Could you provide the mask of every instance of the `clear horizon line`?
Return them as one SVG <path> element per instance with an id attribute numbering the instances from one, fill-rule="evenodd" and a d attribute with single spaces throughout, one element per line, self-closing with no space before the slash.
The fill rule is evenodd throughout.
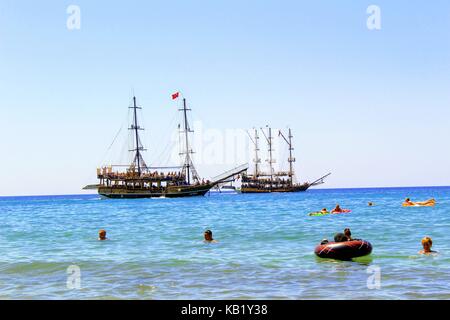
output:
<path id="1" fill-rule="evenodd" d="M 412 188 L 450 188 L 450 185 L 426 185 L 422 186 L 387 186 L 357 187 L 344 187 L 316 188 L 312 188 L 308 190 L 340 190 L 363 189 L 389 189 Z M 18 195 L 0 195 L 0 199 L 10 197 L 37 197 L 60 196 L 76 196 L 93 195 L 97 195 L 97 193 L 91 193 L 86 192 L 86 193 L 61 194 L 40 194 Z"/>

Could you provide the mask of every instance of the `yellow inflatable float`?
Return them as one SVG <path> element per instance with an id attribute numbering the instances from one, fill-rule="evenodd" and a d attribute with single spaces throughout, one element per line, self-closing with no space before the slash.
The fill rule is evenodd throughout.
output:
<path id="1" fill-rule="evenodd" d="M 402 205 L 404 207 L 412 207 L 425 206 L 430 207 L 428 206 L 433 206 L 436 204 L 436 200 L 434 199 L 430 199 L 425 201 L 417 202 L 412 202 L 408 197 Z"/>

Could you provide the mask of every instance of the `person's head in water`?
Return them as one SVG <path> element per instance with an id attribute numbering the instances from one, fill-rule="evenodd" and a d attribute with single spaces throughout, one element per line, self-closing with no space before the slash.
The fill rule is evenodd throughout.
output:
<path id="1" fill-rule="evenodd" d="M 433 243 L 431 238 L 429 237 L 424 237 L 421 242 L 423 247 L 423 250 L 420 252 L 423 254 L 431 253 L 435 251 L 432 251 L 431 248 Z"/>
<path id="2" fill-rule="evenodd" d="M 324 213 L 328 212 L 327 208 L 324 208 L 320 211 Z"/>
<path id="3" fill-rule="evenodd" d="M 373 202 L 368 202 L 368 206 L 373 206 Z"/>
<path id="4" fill-rule="evenodd" d="M 349 228 L 347 228 L 344 230 L 344 235 L 349 239 L 347 240 L 351 240 L 352 239 L 351 234 L 351 232 Z"/>
<path id="5" fill-rule="evenodd" d="M 204 233 L 204 240 L 210 242 L 214 241 L 212 231 L 210 230 L 206 230 Z"/>
<path id="6" fill-rule="evenodd" d="M 344 242 L 349 240 L 347 236 L 345 234 L 341 233 L 337 233 L 334 237 L 334 241 L 337 242 Z"/>
<path id="7" fill-rule="evenodd" d="M 410 198 L 406 198 L 405 201 L 406 202 L 411 202 Z"/>
<path id="8" fill-rule="evenodd" d="M 99 230 L 98 235 L 98 237 L 99 235 L 98 240 L 107 240 L 106 235 L 106 230 L 101 229 L 102 230 Z"/>

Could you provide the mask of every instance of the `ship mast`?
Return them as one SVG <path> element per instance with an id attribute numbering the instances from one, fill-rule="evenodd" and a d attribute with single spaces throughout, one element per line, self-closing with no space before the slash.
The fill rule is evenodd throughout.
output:
<path id="1" fill-rule="evenodd" d="M 178 110 L 183 112 L 183 123 L 185 138 L 185 152 L 181 153 L 180 155 L 184 154 L 186 155 L 185 159 L 184 168 L 186 169 L 186 173 L 187 183 L 190 184 L 190 177 L 191 173 L 194 180 L 199 180 L 199 177 L 194 167 L 191 159 L 190 154 L 194 154 L 193 153 L 192 149 L 189 148 L 189 133 L 193 132 L 190 128 L 188 122 L 187 115 L 187 111 L 189 111 L 192 109 L 188 109 L 186 105 L 186 100 L 187 99 L 183 98 L 183 108 Z"/>
<path id="2" fill-rule="evenodd" d="M 273 181 L 273 176 L 274 172 L 273 165 L 273 154 L 272 141 L 273 139 L 272 134 L 272 130 L 271 128 L 267 126 L 268 128 L 268 136 L 267 136 L 262 128 L 261 129 L 265 137 L 268 144 L 269 158 L 270 175 L 271 187 L 272 189 Z"/>
<path id="3" fill-rule="evenodd" d="M 135 141 L 135 149 L 129 150 L 132 151 L 136 151 L 135 156 L 133 161 L 133 165 L 137 163 L 137 167 L 138 175 L 141 176 L 141 167 L 146 167 L 146 165 L 142 157 L 141 151 L 145 150 L 142 145 L 141 147 L 139 141 L 140 141 L 138 132 L 139 130 L 143 130 L 143 128 L 139 127 L 137 117 L 137 109 L 141 109 L 141 107 L 138 107 L 136 102 L 136 98 L 134 95 L 133 100 L 133 107 L 129 107 L 134 110 L 133 111 L 133 122 L 130 127 L 129 130 L 133 130 L 134 131 Z"/>
<path id="4" fill-rule="evenodd" d="M 258 131 L 255 127 L 254 130 L 254 138 L 252 138 L 252 137 L 248 131 L 246 131 L 249 138 L 254 145 L 255 147 L 254 152 L 255 150 L 255 157 L 253 160 L 253 161 L 255 165 L 253 177 L 255 178 L 256 180 L 259 175 L 259 166 L 260 160 L 259 156 L 258 151 L 260 151 L 259 146 L 259 140 Z"/>
<path id="5" fill-rule="evenodd" d="M 285 140 L 289 147 L 289 160 L 288 158 L 289 166 L 289 174 L 290 184 L 292 187 L 293 183 L 293 179 L 294 173 L 293 166 L 293 162 L 295 162 L 295 158 L 293 158 L 292 152 L 294 149 L 292 146 L 292 140 L 293 136 L 290 127 L 289 130 L 289 135 L 287 140 L 286 138 L 281 131 L 280 129 L 279 134 Z"/>
<path id="6" fill-rule="evenodd" d="M 256 180 L 259 174 L 259 166 L 260 160 L 258 156 L 259 147 L 258 142 L 259 138 L 258 134 L 258 130 L 256 128 L 255 131 L 255 158 L 254 163 L 255 161 L 255 168 L 254 177 Z"/>

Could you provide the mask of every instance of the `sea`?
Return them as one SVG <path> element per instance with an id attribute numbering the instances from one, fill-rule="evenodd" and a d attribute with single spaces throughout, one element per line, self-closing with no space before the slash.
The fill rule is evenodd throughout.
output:
<path id="1" fill-rule="evenodd" d="M 314 189 L 302 193 L 280 194 L 208 194 L 202 198 L 105 200 L 96 195 L 0 197 L 0 299 L 346 299 L 450 299 L 450 187 L 418 187 L 414 188 Z M 323 238 L 330 239 L 345 228 L 350 228 L 354 237 L 369 241 L 373 247 L 372 255 L 348 261 L 341 261 L 319 258 L 314 255 L 314 248 Z M 337 204 L 352 211 L 348 214 L 313 216 L 307 214 L 327 207 L 330 211 Z M 401 207 L 406 196 L 415 201 L 435 198 L 437 202 L 434 207 Z M 418 255 L 424 235 L 431 237 L 436 255 Z M 203 231 L 211 229 L 217 243 L 203 243 Z M 108 241 L 97 241 L 99 229 L 107 230 Z"/>

